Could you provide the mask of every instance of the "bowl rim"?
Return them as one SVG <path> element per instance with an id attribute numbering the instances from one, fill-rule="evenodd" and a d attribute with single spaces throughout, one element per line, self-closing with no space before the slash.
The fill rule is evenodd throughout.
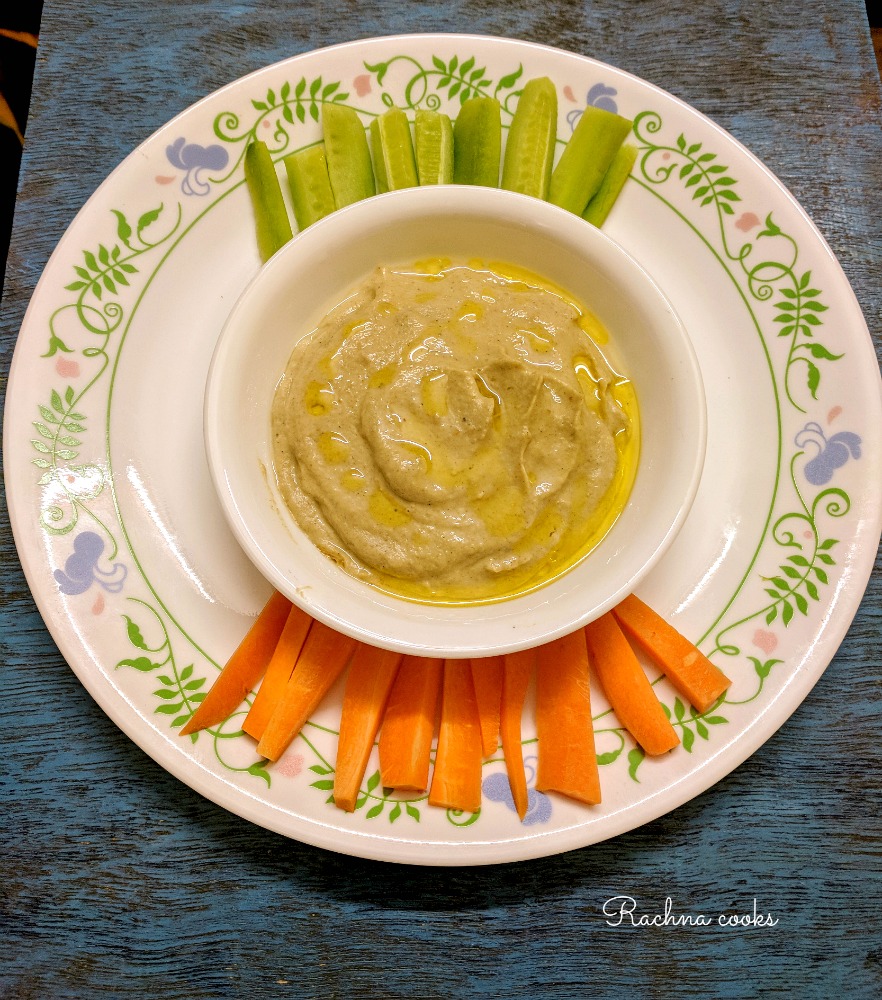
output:
<path id="1" fill-rule="evenodd" d="M 604 613 L 635 589 L 670 547 L 686 520 L 699 487 L 707 446 L 707 410 L 704 386 L 696 353 L 687 330 L 659 284 L 625 248 L 611 237 L 563 209 L 529 196 L 501 189 L 436 184 L 387 192 L 339 209 L 296 235 L 265 263 L 238 296 L 219 335 L 208 370 L 203 407 L 203 436 L 211 478 L 226 520 L 243 551 L 269 583 L 314 618 L 343 633 L 370 644 L 417 655 L 453 658 L 476 658 L 534 647 L 574 631 Z M 289 512 L 277 509 L 281 500 L 273 490 L 274 471 L 261 463 L 266 495 L 265 512 L 284 525 L 292 542 L 299 535 L 320 558 L 322 567 L 363 598 L 363 615 L 342 614 L 326 601 L 316 601 L 312 586 L 291 580 L 270 555 L 241 500 L 237 473 L 230 477 L 223 436 L 217 432 L 223 400 L 222 388 L 229 379 L 231 352 L 241 328 L 247 329 L 248 308 L 283 275 L 303 269 L 312 247 L 330 244 L 355 226 L 369 230 L 434 214 L 451 212 L 451 198 L 456 211 L 488 215 L 502 223 L 511 215 L 528 228 L 535 226 L 559 239 L 562 228 L 582 237 L 580 243 L 601 248 L 585 250 L 588 258 L 603 254 L 639 282 L 645 296 L 663 307 L 669 329 L 676 332 L 692 414 L 693 452 L 688 476 L 681 480 L 682 503 L 660 531 L 652 536 L 638 568 L 624 579 L 612 581 L 605 597 L 586 607 L 585 612 L 554 621 L 553 589 L 591 562 L 591 554 L 557 578 L 525 594 L 485 604 L 448 606 L 429 604 L 391 595 L 355 578 L 331 562 L 297 526 Z M 396 609 L 395 626 L 412 619 L 414 628 L 391 633 L 389 626 L 369 625 L 369 616 L 390 603 Z M 534 615 L 541 609 L 544 621 L 527 628 L 510 621 L 529 598 Z M 510 613 L 492 615 L 489 624 L 487 610 L 504 607 Z M 487 630 L 503 633 L 490 642 L 486 638 Z M 600 543 L 613 536 L 621 515 Z M 305 323 L 301 338 L 315 328 Z M 288 353 L 300 337 L 289 340 Z M 268 427 L 270 398 L 266 402 Z"/>

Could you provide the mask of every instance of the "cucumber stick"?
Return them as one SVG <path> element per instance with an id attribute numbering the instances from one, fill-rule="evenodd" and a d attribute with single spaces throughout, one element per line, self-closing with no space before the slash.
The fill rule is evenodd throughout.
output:
<path id="1" fill-rule="evenodd" d="M 590 200 L 582 216 L 587 221 L 599 228 L 605 222 L 627 179 L 636 160 L 638 150 L 634 145 L 624 144 L 617 151 L 597 191 Z"/>
<path id="2" fill-rule="evenodd" d="M 501 110 L 499 101 L 491 97 L 472 97 L 463 104 L 454 124 L 454 183 L 498 187 L 501 156 Z"/>
<path id="3" fill-rule="evenodd" d="M 549 190 L 548 200 L 557 205 L 580 215 L 584 212 L 588 202 L 598 189 L 617 151 L 631 130 L 632 122 L 616 114 L 597 107 L 586 107 L 552 174 Z"/>
<path id="4" fill-rule="evenodd" d="M 375 194 L 376 189 L 369 146 L 364 128 L 355 110 L 343 104 L 324 104 L 322 115 L 322 126 L 329 177 L 336 207 L 340 208 Z"/>
<path id="5" fill-rule="evenodd" d="M 503 188 L 543 199 L 547 198 L 555 152 L 558 106 L 555 86 L 548 77 L 531 79 L 523 89 L 508 133 L 501 182 Z"/>
<path id="6" fill-rule="evenodd" d="M 257 241 L 261 259 L 264 263 L 279 249 L 293 237 L 290 221 L 276 170 L 267 146 L 264 142 L 257 140 L 250 143 L 245 152 L 244 169 L 246 182 L 254 212 Z"/>
<path id="7" fill-rule="evenodd" d="M 420 185 L 453 183 L 454 174 L 454 145 L 453 128 L 450 118 L 445 114 L 432 110 L 418 109 L 415 114 L 414 129 L 418 178 Z"/>
<path id="8" fill-rule="evenodd" d="M 324 145 L 320 143 L 287 156 L 283 159 L 291 192 L 295 219 L 299 230 L 303 230 L 313 223 L 333 212 L 336 207 L 334 196 L 331 188 Z"/>
<path id="9" fill-rule="evenodd" d="M 377 189 L 380 193 L 418 185 L 417 169 L 410 129 L 410 124 L 404 111 L 397 108 L 391 108 L 372 121 L 370 125 L 371 148 Z"/>

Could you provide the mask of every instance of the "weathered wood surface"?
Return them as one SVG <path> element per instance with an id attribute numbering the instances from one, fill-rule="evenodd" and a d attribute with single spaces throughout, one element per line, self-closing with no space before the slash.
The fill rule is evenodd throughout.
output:
<path id="1" fill-rule="evenodd" d="M 15 553 L 4 509 L 0 515 L 2 734 L 0 849 L 0 997 L 10 998 L 404 997 L 408 998 L 620 995 L 638 997 L 858 997 L 881 996 L 879 791 L 882 576 L 878 565 L 863 605 L 839 653 L 805 703 L 769 742 L 733 774 L 696 800 L 638 831 L 589 849 L 503 869 L 417 870 L 354 860 L 293 843 L 232 817 L 170 777 L 108 721 L 65 665 L 34 608 Z M 325 4 L 160 0 L 142 4 L 47 0 L 0 334 L 3 378 L 27 300 L 54 245 L 92 190 L 141 140 L 200 96 L 264 64 L 312 48 L 357 37 L 411 31 L 466 31 L 529 38 L 598 57 L 672 91 L 732 132 L 773 170 L 811 215 L 845 269 L 876 338 L 882 333 L 880 92 L 863 2 L 784 1 L 773 4 L 742 2 L 573 3 L 538 0 L 532 7 L 494 0 Z M 669 895 L 681 913 L 750 912 L 754 897 L 779 923 L 758 929 L 607 927 L 601 907 L 617 893 L 634 896 L 644 912 L 661 912 Z"/>

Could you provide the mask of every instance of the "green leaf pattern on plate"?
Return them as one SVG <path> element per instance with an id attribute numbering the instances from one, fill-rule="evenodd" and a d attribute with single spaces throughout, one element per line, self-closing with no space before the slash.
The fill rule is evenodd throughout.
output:
<path id="1" fill-rule="evenodd" d="M 320 107 L 326 103 L 346 103 L 351 95 L 343 89 L 340 81 L 325 81 L 320 75 L 310 80 L 302 76 L 294 83 L 284 81 L 277 92 L 271 87 L 262 97 L 251 99 L 251 106 L 258 114 L 244 130 L 239 115 L 234 112 L 223 112 L 214 119 L 213 128 L 216 137 L 227 143 L 242 144 L 239 154 L 226 175 L 210 180 L 217 185 L 224 183 L 237 172 L 249 142 L 255 139 L 266 141 L 273 155 L 278 156 L 288 152 L 292 132 L 300 125 L 320 122 Z M 266 137 L 267 126 L 271 133 L 271 138 Z"/>
<path id="2" fill-rule="evenodd" d="M 834 362 L 842 357 L 827 348 L 817 338 L 827 307 L 821 300 L 822 291 L 811 286 L 811 270 L 800 273 L 798 267 L 799 249 L 794 239 L 777 225 L 769 213 L 754 242 L 737 240 L 725 222 L 735 215 L 735 205 L 742 200 L 728 167 L 718 162 L 716 152 L 705 150 L 702 143 L 689 143 L 681 133 L 672 144 L 655 141 L 664 126 L 657 112 L 643 111 L 634 118 L 633 132 L 640 145 L 639 171 L 641 180 L 652 185 L 666 184 L 673 177 L 691 191 L 691 198 L 703 207 L 711 207 L 717 213 L 722 250 L 727 259 L 747 280 L 747 290 L 760 303 L 778 294 L 774 323 L 780 324 L 775 336 L 789 338 L 789 349 L 783 380 L 783 389 L 789 403 L 801 412 L 807 412 L 803 402 L 796 401 L 797 391 L 792 383 L 799 372 L 804 376 L 806 389 L 812 400 L 817 400 L 822 371 L 818 362 Z M 763 245 L 764 240 L 772 241 L 768 252 Z"/>

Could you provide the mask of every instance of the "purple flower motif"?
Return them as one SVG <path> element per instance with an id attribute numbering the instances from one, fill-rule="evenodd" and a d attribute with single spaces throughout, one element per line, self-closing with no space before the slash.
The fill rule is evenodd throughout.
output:
<path id="1" fill-rule="evenodd" d="M 836 470 L 846 464 L 849 458 L 859 459 L 861 455 L 861 439 L 856 433 L 845 431 L 836 433 L 828 439 L 817 422 L 809 422 L 795 437 L 795 444 L 800 448 L 806 448 L 811 445 L 816 449 L 816 455 L 805 464 L 804 474 L 808 482 L 815 486 L 822 486 L 830 482 Z"/>
<path id="2" fill-rule="evenodd" d="M 109 570 L 102 570 L 98 565 L 98 561 L 103 553 L 105 542 L 97 533 L 85 531 L 75 537 L 73 546 L 74 550 L 65 563 L 64 570 L 55 570 L 54 576 L 62 592 L 70 596 L 84 593 L 93 583 L 97 583 L 110 593 L 117 593 L 121 590 L 127 574 L 127 568 L 121 563 L 114 563 Z"/>
<path id="3" fill-rule="evenodd" d="M 617 90 L 602 83 L 596 83 L 589 90 L 586 97 L 586 106 L 599 108 L 617 114 L 617 104 L 613 98 L 617 95 Z M 573 130 L 583 113 L 583 109 L 574 109 L 568 113 L 567 120 Z"/>
<path id="4" fill-rule="evenodd" d="M 186 172 L 181 185 L 184 194 L 202 196 L 208 194 L 211 186 L 200 177 L 201 170 L 221 170 L 227 165 L 229 158 L 227 151 L 221 146 L 215 144 L 205 147 L 195 143 L 186 143 L 185 138 L 177 138 L 173 144 L 167 147 L 166 154 L 169 161 L 173 166 Z"/>
<path id="5" fill-rule="evenodd" d="M 590 88 L 587 95 L 587 105 L 604 109 L 613 113 L 617 113 L 617 106 L 613 98 L 617 93 L 616 89 L 608 86 L 602 83 L 597 83 Z"/>
<path id="6" fill-rule="evenodd" d="M 504 803 L 511 811 L 516 812 L 507 775 L 503 773 L 497 772 L 486 777 L 482 784 L 482 791 L 484 796 L 491 801 Z M 546 822 L 551 818 L 552 806 L 551 800 L 544 794 L 529 787 L 527 812 L 523 821 L 525 826 Z M 528 781 L 533 780 L 535 772 L 529 762 L 536 758 L 528 758 L 525 762 L 528 773 Z"/>

